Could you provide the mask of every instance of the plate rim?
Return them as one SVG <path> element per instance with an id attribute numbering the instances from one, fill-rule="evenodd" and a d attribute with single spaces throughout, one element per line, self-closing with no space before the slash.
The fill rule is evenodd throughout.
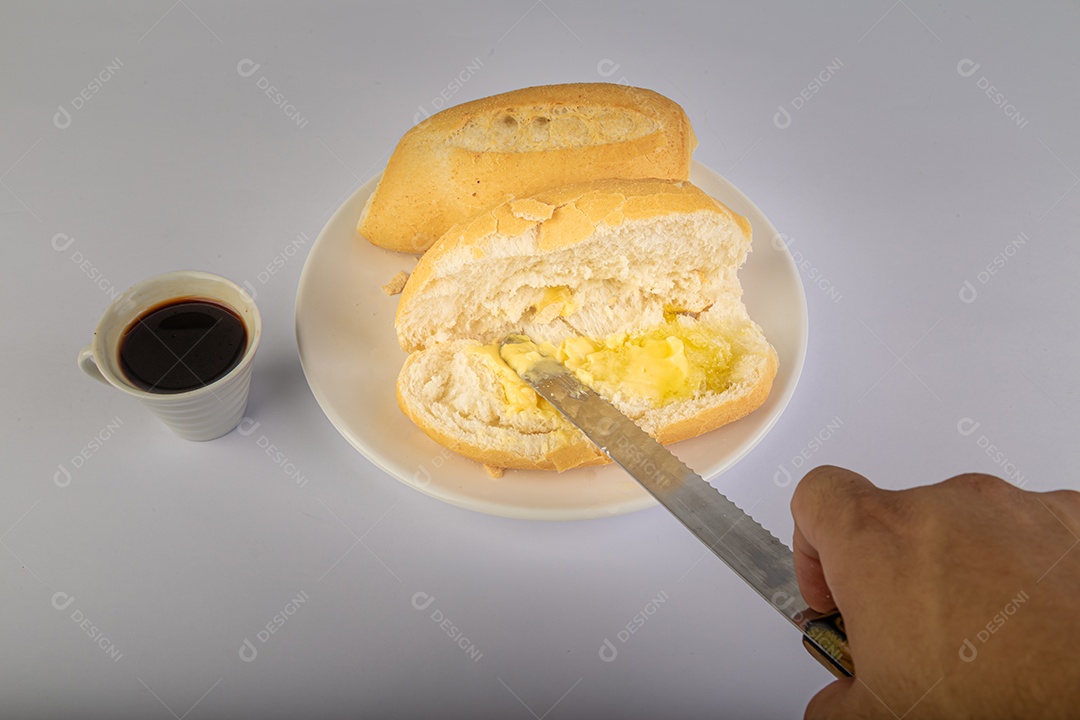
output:
<path id="1" fill-rule="evenodd" d="M 620 501 L 574 508 L 535 508 L 490 501 L 482 498 L 466 498 L 444 491 L 441 487 L 408 481 L 398 475 L 387 460 L 370 445 L 355 436 L 329 399 L 329 395 L 315 378 L 305 358 L 301 317 L 305 286 L 312 282 L 313 266 L 310 260 L 321 245 L 330 243 L 328 229 L 338 224 L 357 196 L 366 192 L 374 192 L 382 176 L 380 171 L 363 183 L 345 198 L 326 221 L 306 255 L 298 284 L 294 308 L 294 334 L 304 377 L 319 407 L 336 431 L 370 462 L 391 478 L 413 489 L 446 503 L 468 510 L 506 518 L 545 521 L 590 520 L 627 514 L 658 506 L 656 500 L 646 493 Z M 704 479 L 710 483 L 731 469 L 756 447 L 773 428 L 787 409 L 801 379 L 808 347 L 809 329 L 808 305 L 802 277 L 788 247 L 776 248 L 793 279 L 799 300 L 798 314 L 799 328 L 792 380 L 777 400 L 777 406 L 765 423 L 722 465 Z M 778 234 L 771 220 L 746 194 L 725 177 L 694 158 L 691 167 L 712 177 L 712 182 L 708 189 L 700 188 L 712 197 L 718 185 L 764 220 L 770 244 Z"/>

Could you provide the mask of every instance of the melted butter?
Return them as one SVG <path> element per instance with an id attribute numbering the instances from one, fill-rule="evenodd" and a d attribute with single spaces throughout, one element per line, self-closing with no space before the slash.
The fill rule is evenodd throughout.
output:
<path id="1" fill-rule="evenodd" d="M 547 315 L 551 313 L 550 317 L 567 317 L 577 310 L 577 305 L 570 290 L 567 286 L 554 286 L 546 288 L 541 299 L 534 307 L 536 315 Z M 553 306 L 558 307 L 557 311 L 549 311 L 548 308 Z"/>
<path id="2" fill-rule="evenodd" d="M 503 350 L 510 365 L 502 359 L 497 345 L 475 346 L 469 350 L 485 355 L 504 389 L 508 406 L 515 411 L 538 410 L 545 413 L 555 412 L 553 408 L 530 388 L 512 368 L 526 368 L 543 355 L 557 358 L 587 384 L 601 390 L 647 400 L 656 408 L 706 391 L 721 392 L 728 387 L 737 352 L 731 343 L 714 331 L 679 324 L 672 313 L 662 325 L 642 334 L 614 334 L 603 338 L 573 337 L 556 344 L 524 342 L 506 346 Z"/>
<path id="3" fill-rule="evenodd" d="M 503 359 L 500 354 L 498 344 L 479 345 L 467 347 L 467 351 L 482 355 L 489 366 L 493 368 L 497 378 L 503 388 L 507 405 L 512 410 L 516 412 L 539 409 L 545 412 L 556 412 L 547 401 L 540 397 Z"/>

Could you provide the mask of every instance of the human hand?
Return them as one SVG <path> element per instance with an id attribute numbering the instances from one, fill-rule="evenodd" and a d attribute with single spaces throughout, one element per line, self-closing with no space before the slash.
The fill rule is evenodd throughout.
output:
<path id="1" fill-rule="evenodd" d="M 843 616 L 857 676 L 830 683 L 811 700 L 804 716 L 809 720 L 833 718 L 1080 718 L 1080 511 L 1080 493 L 1069 491 L 1038 493 L 1021 490 L 994 476 L 972 474 L 959 476 L 934 485 L 899 491 L 881 490 L 857 473 L 837 467 L 818 467 L 806 475 L 796 489 L 792 500 L 795 568 L 802 594 L 812 609 L 823 612 L 839 609 Z"/>

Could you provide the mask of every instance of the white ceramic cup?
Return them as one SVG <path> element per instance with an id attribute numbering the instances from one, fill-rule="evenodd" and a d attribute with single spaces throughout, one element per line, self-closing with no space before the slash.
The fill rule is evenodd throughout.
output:
<path id="1" fill-rule="evenodd" d="M 134 285 L 115 299 L 102 316 L 95 330 L 92 342 L 79 352 L 78 365 L 90 377 L 112 386 L 138 399 L 180 437 L 197 441 L 211 440 L 230 432 L 244 416 L 248 398 L 253 360 L 261 335 L 261 318 L 253 299 L 242 287 L 223 277 L 200 271 L 178 271 L 158 275 Z M 131 383 L 120 370 L 119 346 L 124 333 L 141 314 L 153 307 L 174 299 L 209 299 L 232 309 L 243 320 L 247 337 L 247 347 L 239 363 L 221 378 L 205 386 L 180 393 L 156 393 L 144 391 Z"/>

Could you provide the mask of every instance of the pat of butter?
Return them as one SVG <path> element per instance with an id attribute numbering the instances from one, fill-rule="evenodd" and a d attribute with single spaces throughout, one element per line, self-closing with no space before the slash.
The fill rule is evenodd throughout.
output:
<path id="1" fill-rule="evenodd" d="M 732 345 L 724 339 L 702 329 L 685 327 L 672 320 L 646 333 L 638 335 L 617 334 L 603 338 L 571 337 L 558 344 L 525 342 L 507 345 L 504 349 L 505 363 L 497 345 L 477 346 L 470 349 L 488 358 L 504 390 L 509 407 L 517 412 L 536 408 L 548 413 L 555 411 L 521 379 L 515 370 L 528 368 L 542 356 L 551 356 L 563 363 L 585 383 L 597 389 L 607 388 L 631 397 L 646 399 L 656 408 L 672 401 L 686 398 L 704 390 L 723 392 L 735 358 Z"/>

